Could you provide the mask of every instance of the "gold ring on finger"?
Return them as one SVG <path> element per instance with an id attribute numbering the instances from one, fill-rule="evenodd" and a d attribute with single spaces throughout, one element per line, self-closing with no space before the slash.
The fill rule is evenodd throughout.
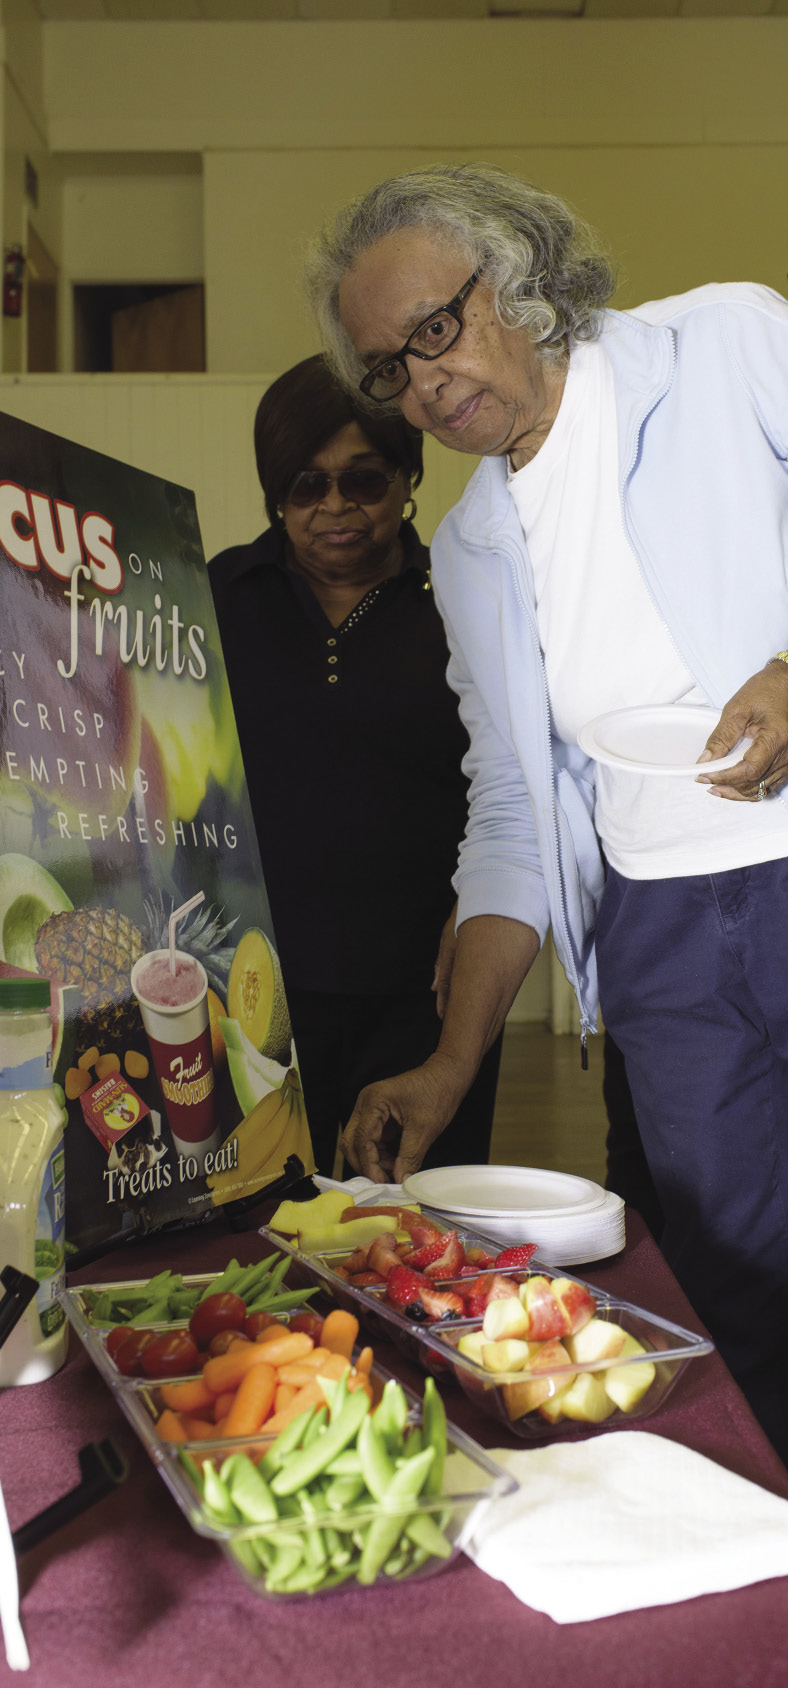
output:
<path id="1" fill-rule="evenodd" d="M 757 799 L 759 802 L 765 800 L 768 795 L 766 781 L 762 779 L 759 783 L 758 788 Z"/>

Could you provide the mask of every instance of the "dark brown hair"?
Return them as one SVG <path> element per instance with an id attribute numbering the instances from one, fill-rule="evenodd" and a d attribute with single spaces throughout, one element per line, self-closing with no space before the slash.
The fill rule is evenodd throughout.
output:
<path id="1" fill-rule="evenodd" d="M 342 428 L 356 421 L 371 444 L 391 466 L 401 470 L 412 487 L 418 486 L 423 474 L 422 434 L 400 415 L 371 415 L 367 407 L 339 386 L 320 353 L 297 364 L 276 379 L 261 398 L 255 418 L 254 441 L 258 474 L 264 494 L 267 514 L 272 525 L 278 524 L 277 507 L 283 503 L 296 477 Z"/>

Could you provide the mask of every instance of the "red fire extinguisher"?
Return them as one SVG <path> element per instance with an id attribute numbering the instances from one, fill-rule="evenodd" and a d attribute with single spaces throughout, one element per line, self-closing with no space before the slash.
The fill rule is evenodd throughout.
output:
<path id="1" fill-rule="evenodd" d="M 25 258 L 21 245 L 16 244 L 5 248 L 3 271 L 3 315 L 7 317 L 20 317 L 22 313 L 23 289 Z"/>

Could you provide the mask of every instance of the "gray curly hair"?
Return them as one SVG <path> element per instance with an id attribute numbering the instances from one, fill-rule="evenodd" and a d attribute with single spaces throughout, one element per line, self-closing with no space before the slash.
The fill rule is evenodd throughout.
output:
<path id="1" fill-rule="evenodd" d="M 526 327 L 542 358 L 565 363 L 570 338 L 590 341 L 600 334 L 603 309 L 616 286 L 616 272 L 592 230 L 561 201 L 495 166 L 480 164 L 437 166 L 390 178 L 343 208 L 313 244 L 306 259 L 305 288 L 322 337 L 326 357 L 343 386 L 356 390 L 365 370 L 341 322 L 338 300 L 340 281 L 361 254 L 385 236 L 405 227 L 427 226 L 448 244 L 464 249 L 470 269 L 482 272 L 501 322 L 510 327 Z"/>

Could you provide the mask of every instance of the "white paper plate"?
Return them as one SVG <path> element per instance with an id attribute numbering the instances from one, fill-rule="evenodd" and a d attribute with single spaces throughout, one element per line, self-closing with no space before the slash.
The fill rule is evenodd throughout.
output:
<path id="1" fill-rule="evenodd" d="M 549 1170 L 515 1166 L 466 1165 L 421 1170 L 404 1178 L 403 1189 L 409 1198 L 439 1211 L 469 1218 L 502 1220 L 508 1214 L 526 1215 L 535 1219 L 591 1213 L 604 1201 L 606 1193 L 590 1180 Z"/>
<path id="2" fill-rule="evenodd" d="M 602 715 L 583 726 L 578 733 L 578 744 L 587 755 L 604 764 L 637 773 L 692 777 L 724 770 L 738 763 L 753 740 L 744 737 L 727 756 L 698 765 L 697 761 L 711 732 L 720 719 L 719 712 L 707 706 L 677 704 L 671 706 L 645 707 L 616 710 Z"/>

